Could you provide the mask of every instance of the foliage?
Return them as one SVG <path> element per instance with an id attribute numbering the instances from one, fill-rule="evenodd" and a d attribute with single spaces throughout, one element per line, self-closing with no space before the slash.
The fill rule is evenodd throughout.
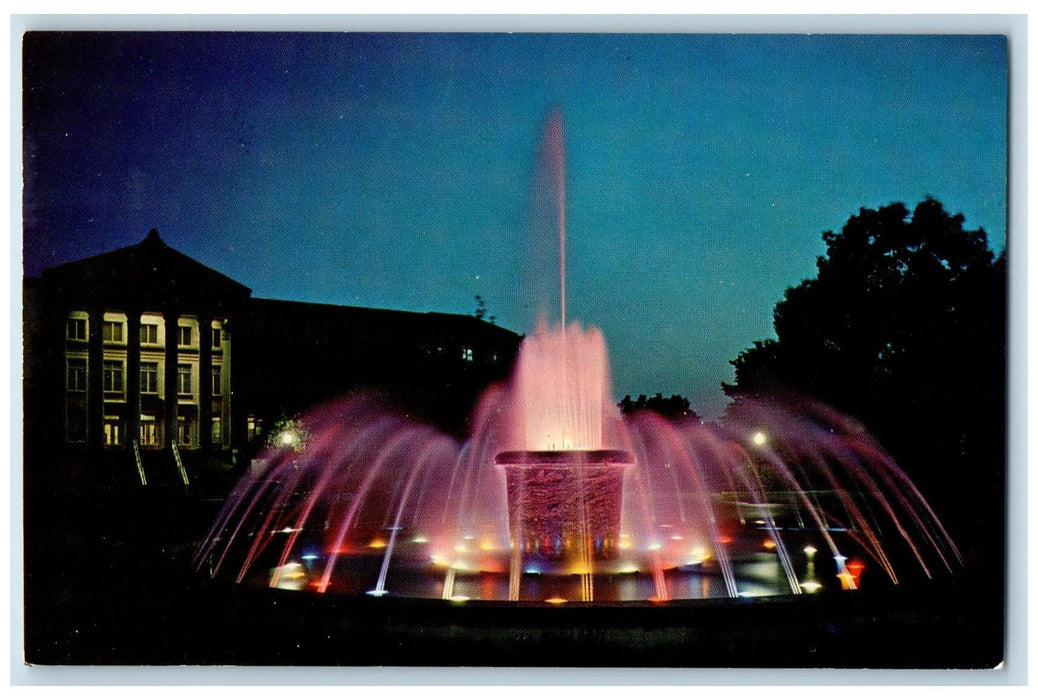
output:
<path id="1" fill-rule="evenodd" d="M 735 384 L 722 386 L 729 396 L 783 393 L 808 394 L 860 418 L 917 479 L 948 489 L 950 476 L 961 490 L 968 471 L 980 467 L 990 472 L 1003 468 L 1005 440 L 1006 284 L 1006 254 L 993 258 L 984 229 L 966 230 L 962 214 L 948 215 L 939 201 L 928 197 L 911 212 L 900 202 L 876 210 L 862 209 L 837 233 L 825 231 L 826 254 L 817 260 L 818 276 L 787 290 L 773 311 L 776 339 L 758 341 L 734 360 Z"/>
<path id="2" fill-rule="evenodd" d="M 644 394 L 640 395 L 636 401 L 632 400 L 630 395 L 625 396 L 618 404 L 622 413 L 629 414 L 639 410 L 650 410 L 664 417 L 674 419 L 680 418 L 685 419 L 691 418 L 696 421 L 702 420 L 690 407 L 690 400 L 677 394 L 664 398 L 660 392 L 652 397 L 648 397 Z"/>

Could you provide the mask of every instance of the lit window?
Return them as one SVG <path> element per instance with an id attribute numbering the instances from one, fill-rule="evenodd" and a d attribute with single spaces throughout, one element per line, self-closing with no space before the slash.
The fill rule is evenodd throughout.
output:
<path id="1" fill-rule="evenodd" d="M 251 440 L 257 437 L 262 431 L 262 420 L 251 414 L 247 418 L 247 439 Z"/>
<path id="2" fill-rule="evenodd" d="M 87 320 L 82 318 L 71 318 L 67 320 L 67 339 L 72 340 L 85 341 L 87 338 Z"/>
<path id="3" fill-rule="evenodd" d="M 140 340 L 141 344 L 149 344 L 153 345 L 158 343 L 158 324 L 141 324 L 140 329 Z"/>
<path id="4" fill-rule="evenodd" d="M 123 393 L 123 365 L 121 361 L 104 361 L 102 377 L 103 389 L 104 393 Z"/>
<path id="5" fill-rule="evenodd" d="M 179 364 L 178 367 L 177 377 L 178 385 L 178 393 L 182 395 L 190 395 L 192 392 L 192 368 L 190 364 Z"/>
<path id="6" fill-rule="evenodd" d="M 104 416 L 103 426 L 104 432 L 104 444 L 107 446 L 116 446 L 122 444 L 122 428 L 120 420 L 117 416 Z"/>
<path id="7" fill-rule="evenodd" d="M 213 416 L 212 423 L 211 440 L 214 445 L 218 445 L 222 444 L 222 422 L 220 416 Z"/>
<path id="8" fill-rule="evenodd" d="M 218 396 L 222 395 L 222 377 L 221 366 L 212 366 L 212 377 L 211 390 L 212 396 Z"/>
<path id="9" fill-rule="evenodd" d="M 67 358 L 67 382 L 66 384 L 68 391 L 79 392 L 86 391 L 87 373 L 87 360 L 84 358 Z"/>
<path id="10" fill-rule="evenodd" d="M 143 446 L 158 446 L 158 430 L 156 416 L 142 414 L 140 426 L 140 444 Z"/>
<path id="11" fill-rule="evenodd" d="M 158 363 L 142 362 L 140 366 L 140 391 L 144 394 L 154 394 L 158 393 Z"/>
<path id="12" fill-rule="evenodd" d="M 473 361 L 473 348 L 462 348 L 462 359 L 469 362 Z"/>
<path id="13" fill-rule="evenodd" d="M 185 326 L 178 326 L 178 345 L 184 347 L 190 347 L 192 344 L 192 331 L 191 327 Z"/>
<path id="14" fill-rule="evenodd" d="M 106 321 L 103 325 L 103 338 L 104 342 L 123 343 L 123 324 L 120 322 L 112 322 Z"/>

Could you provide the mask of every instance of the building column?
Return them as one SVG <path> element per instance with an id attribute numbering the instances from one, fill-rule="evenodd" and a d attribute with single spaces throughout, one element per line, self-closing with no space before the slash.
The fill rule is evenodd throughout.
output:
<path id="1" fill-rule="evenodd" d="M 199 376 L 199 417 L 200 447 L 205 452 L 211 452 L 212 446 L 212 317 L 200 316 L 199 321 Z"/>
<path id="2" fill-rule="evenodd" d="M 88 358 L 87 397 L 87 445 L 89 450 L 97 452 L 103 449 L 104 437 L 103 348 L 103 310 L 95 306 L 88 310 Z"/>
<path id="3" fill-rule="evenodd" d="M 165 310 L 163 314 L 165 330 L 164 385 L 164 434 L 163 438 L 165 447 L 170 448 L 177 442 L 178 424 L 178 368 L 179 310 Z"/>
<path id="4" fill-rule="evenodd" d="M 141 316 L 140 311 L 130 309 L 127 313 L 127 360 L 126 379 L 127 417 L 126 425 L 127 435 L 126 445 L 131 445 L 135 441 L 140 441 L 141 394 L 140 389 L 140 338 Z"/>

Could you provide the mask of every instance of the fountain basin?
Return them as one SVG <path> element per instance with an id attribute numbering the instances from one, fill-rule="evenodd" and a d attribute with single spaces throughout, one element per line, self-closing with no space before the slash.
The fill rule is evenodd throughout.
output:
<path id="1" fill-rule="evenodd" d="M 619 545 L 624 476 L 628 468 L 634 466 L 634 456 L 620 450 L 565 450 L 561 451 L 506 451 L 496 455 L 495 464 L 505 471 L 509 525 L 514 550 L 542 558 L 569 560 L 577 566 L 594 558 L 610 558 L 615 556 Z"/>

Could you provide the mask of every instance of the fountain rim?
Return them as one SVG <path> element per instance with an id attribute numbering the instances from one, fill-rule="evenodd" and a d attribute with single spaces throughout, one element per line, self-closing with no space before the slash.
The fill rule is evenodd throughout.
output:
<path id="1" fill-rule="evenodd" d="M 567 465 L 622 466 L 631 466 L 635 464 L 635 459 L 630 453 L 623 450 L 613 449 L 579 450 L 509 450 L 498 453 L 495 457 L 495 464 L 502 466 Z"/>

